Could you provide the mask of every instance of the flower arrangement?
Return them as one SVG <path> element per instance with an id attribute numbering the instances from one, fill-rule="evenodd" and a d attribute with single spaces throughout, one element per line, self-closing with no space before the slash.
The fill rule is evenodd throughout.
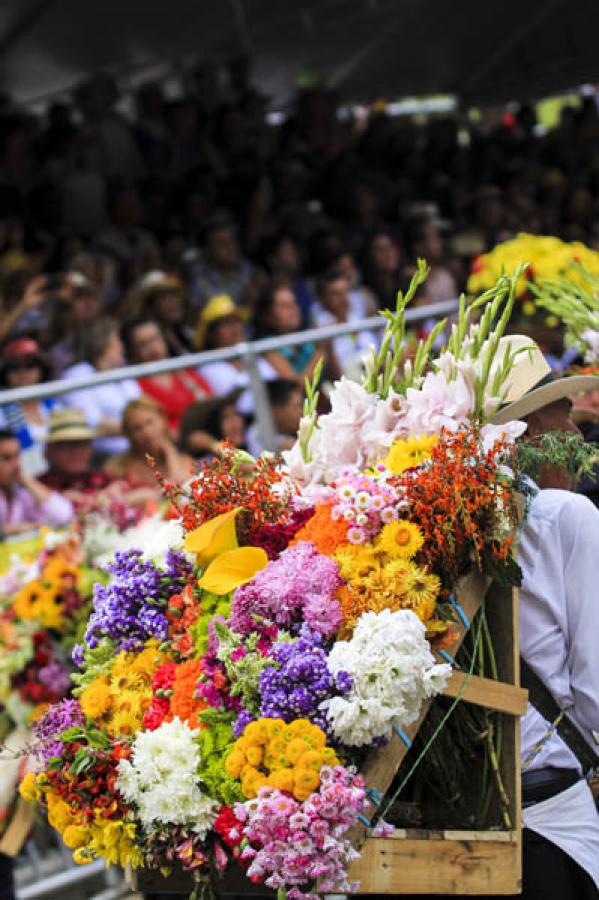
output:
<path id="1" fill-rule="evenodd" d="M 549 308 L 537 302 L 534 286 L 547 281 L 555 283 L 565 279 L 573 286 L 584 288 L 586 279 L 582 269 L 592 276 L 599 276 L 599 254 L 580 242 L 565 242 L 555 237 L 524 234 L 499 244 L 489 252 L 478 257 L 473 262 L 467 286 L 469 295 L 476 295 L 491 288 L 504 271 L 514 271 L 524 260 L 528 263 L 517 280 L 516 291 L 523 317 L 531 319 L 540 311 L 539 307 L 545 309 L 544 323 L 550 327 L 559 324 L 559 315 Z"/>
<path id="2" fill-rule="evenodd" d="M 367 789 L 357 771 L 365 748 L 380 744 L 417 719 L 424 704 L 444 689 L 451 667 L 438 659 L 443 637 L 460 623 L 449 599 L 458 577 L 473 566 L 503 568 L 507 578 L 517 578 L 511 551 L 513 441 L 521 426 L 496 430 L 485 421 L 501 402 L 512 356 L 498 357 L 498 345 L 514 302 L 519 274 L 502 277 L 477 307 L 462 305 L 458 320 L 439 356 L 432 358 L 433 338 L 420 343 L 412 363 L 403 359 L 404 309 L 427 270 L 421 264 L 408 293 L 389 314 L 381 351 L 374 353 L 362 385 L 343 379 L 332 390 L 330 414 L 317 417 L 317 382 L 310 384 L 297 443 L 287 456 L 287 468 L 265 459 L 252 463 L 232 450 L 202 467 L 189 486 L 162 485 L 179 512 L 180 532 L 172 531 L 160 557 L 133 546 L 119 550 L 108 568 L 108 583 L 95 587 L 92 613 L 82 642 L 75 650 L 74 698 L 47 712 L 36 729 L 40 769 L 23 783 L 22 794 L 39 802 L 79 862 L 100 856 L 118 864 L 166 871 L 178 866 L 192 873 L 198 886 L 231 865 L 241 865 L 250 879 L 298 900 L 321 893 L 353 890 L 346 867 L 356 855 L 348 835 L 367 805 Z"/>
<path id="3" fill-rule="evenodd" d="M 566 339 L 572 345 L 576 346 L 584 357 L 584 361 L 593 373 L 599 369 L 599 267 L 587 268 L 577 264 L 569 275 L 554 279 L 540 279 L 532 288 L 537 305 L 566 325 Z"/>

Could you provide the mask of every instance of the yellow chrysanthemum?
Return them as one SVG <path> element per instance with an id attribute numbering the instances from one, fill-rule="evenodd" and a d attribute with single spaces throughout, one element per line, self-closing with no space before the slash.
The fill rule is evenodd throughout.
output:
<path id="1" fill-rule="evenodd" d="M 431 456 L 431 452 L 438 441 L 438 436 L 421 436 L 396 441 L 390 449 L 387 455 L 382 461 L 386 468 L 395 474 L 400 474 L 408 469 L 413 468 L 419 465 Z"/>
<path id="2" fill-rule="evenodd" d="M 154 638 L 146 643 L 145 649 L 140 654 L 128 654 L 131 659 L 131 669 L 136 673 L 140 674 L 150 680 L 153 676 L 157 668 L 166 660 L 165 655 L 160 653 L 158 649 L 158 643 Z"/>
<path id="3" fill-rule="evenodd" d="M 41 792 L 36 783 L 36 775 L 32 772 L 28 772 L 20 783 L 19 790 L 20 795 L 26 802 L 30 802 L 32 803 L 38 800 Z"/>
<path id="4" fill-rule="evenodd" d="M 106 731 L 113 736 L 132 736 L 138 731 L 141 724 L 141 714 L 134 714 L 124 708 L 116 711 L 106 720 Z"/>
<path id="5" fill-rule="evenodd" d="M 413 610 L 424 623 L 432 616 L 441 585 L 440 580 L 437 576 L 429 573 L 422 569 L 415 567 L 400 578 L 401 590 L 407 607 Z"/>
<path id="6" fill-rule="evenodd" d="M 62 835 L 63 841 L 68 848 L 74 850 L 85 846 L 91 833 L 87 827 L 79 825 L 69 825 L 64 831 Z"/>
<path id="7" fill-rule="evenodd" d="M 385 525 L 377 538 L 377 547 L 392 558 L 411 559 L 423 545 L 423 536 L 419 528 L 413 523 L 407 520 L 400 520 Z"/>
<path id="8" fill-rule="evenodd" d="M 85 688 L 80 696 L 80 704 L 83 712 L 86 717 L 95 720 L 102 717 L 110 708 L 112 703 L 112 697 L 108 681 L 105 677 L 98 677 Z"/>
<path id="9" fill-rule="evenodd" d="M 338 548 L 333 556 L 339 567 L 341 575 L 346 581 L 352 581 L 379 565 L 375 551 L 371 545 L 345 544 Z"/>
<path id="10" fill-rule="evenodd" d="M 103 856 L 108 863 L 118 865 L 124 868 L 128 867 L 137 868 L 143 864 L 143 855 L 135 843 L 136 827 L 134 823 L 128 823 L 120 820 L 114 821 L 106 821 L 98 820 L 90 826 L 91 835 L 87 848 L 93 856 Z"/>

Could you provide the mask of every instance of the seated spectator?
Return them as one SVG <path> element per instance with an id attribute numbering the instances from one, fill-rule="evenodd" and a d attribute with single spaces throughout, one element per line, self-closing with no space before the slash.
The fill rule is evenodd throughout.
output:
<path id="1" fill-rule="evenodd" d="M 89 426 L 95 430 L 98 436 L 94 442 L 94 450 L 101 455 L 125 452 L 129 444 L 121 431 L 121 418 L 127 402 L 140 396 L 141 391 L 136 381 L 129 379 L 72 391 L 62 397 L 60 406 L 79 408 L 84 412 Z M 65 370 L 64 378 L 73 379 L 124 366 L 124 353 L 117 322 L 105 316 L 93 321 L 78 337 L 78 355 L 81 361 Z"/>
<path id="2" fill-rule="evenodd" d="M 397 242 L 387 230 L 379 230 L 372 234 L 367 247 L 364 270 L 365 276 L 365 283 L 371 288 L 375 295 L 380 309 L 395 308 L 397 295 L 401 285 L 400 261 L 401 257 L 399 246 Z"/>
<path id="3" fill-rule="evenodd" d="M 222 210 L 215 213 L 204 226 L 202 258 L 192 266 L 192 301 L 195 309 L 202 309 L 214 295 L 227 294 L 238 306 L 244 303 L 244 292 L 250 282 L 252 274 L 252 265 L 242 257 L 235 223 L 228 213 Z"/>
<path id="4" fill-rule="evenodd" d="M 54 400 L 50 398 L 34 399 L 7 404 L 0 407 L 0 423 L 11 430 L 18 439 L 21 449 L 20 466 L 25 475 L 38 476 L 46 470 L 43 448 L 50 414 L 55 404 Z M 12 340 L 4 347 L 0 361 L 0 388 L 17 388 L 35 385 L 50 379 L 50 373 L 48 363 L 37 342 L 31 338 L 23 336 Z"/>
<path id="5" fill-rule="evenodd" d="M 195 337 L 196 345 L 200 350 L 234 347 L 246 339 L 244 323 L 246 318 L 245 312 L 236 306 L 232 299 L 226 295 L 220 295 L 212 298 L 201 313 Z M 214 394 L 219 395 L 228 394 L 237 388 L 243 388 L 236 407 L 242 415 L 252 415 L 254 408 L 253 395 L 250 386 L 250 377 L 240 358 L 204 364 L 200 369 L 200 373 L 211 387 Z M 256 362 L 260 376 L 266 381 L 277 377 L 276 371 L 266 359 L 258 358 Z"/>
<path id="6" fill-rule="evenodd" d="M 70 287 L 69 295 L 55 306 L 51 332 L 49 354 L 53 372 L 55 377 L 61 377 L 64 370 L 75 363 L 76 344 L 79 333 L 97 318 L 101 310 L 100 297 L 97 289 L 87 277 L 78 272 L 68 272 Z"/>
<path id="7" fill-rule="evenodd" d="M 41 484 L 64 495 L 77 507 L 83 495 L 101 491 L 109 485 L 111 480 L 104 472 L 92 468 L 93 441 L 96 433 L 88 426 L 84 413 L 76 409 L 55 409 L 50 417 L 45 446 L 45 454 L 49 470 L 40 478 Z"/>
<path id="8" fill-rule="evenodd" d="M 328 325 L 355 322 L 359 322 L 364 316 L 364 305 L 357 303 L 352 307 L 349 281 L 340 270 L 332 270 L 324 275 L 319 282 L 318 291 L 319 302 L 314 308 L 314 324 L 319 327 Z M 345 373 L 353 372 L 357 361 L 369 352 L 371 346 L 378 343 L 375 333 L 367 330 L 362 330 L 352 334 L 341 335 L 331 340 L 332 352 L 331 375 L 336 378 Z"/>
<path id="9" fill-rule="evenodd" d="M 268 449 L 279 451 L 291 449 L 296 439 L 303 408 L 303 392 L 294 380 L 278 379 L 265 384 L 269 400 L 275 432 L 275 446 L 271 448 L 265 448 L 261 439 L 257 421 L 250 425 L 247 432 L 247 448 L 252 455 L 257 458 L 263 451 Z"/>
<path id="10" fill-rule="evenodd" d="M 212 398 L 192 404 L 183 415 L 180 430 L 180 444 L 185 452 L 197 458 L 210 454 L 217 455 L 219 451 L 219 442 L 226 441 L 240 449 L 246 449 L 246 428 L 244 419 L 237 410 L 236 404 L 242 389 L 238 389 L 226 395 Z"/>
<path id="11" fill-rule="evenodd" d="M 301 276 L 303 262 L 298 244 L 291 235 L 281 234 L 263 244 L 262 251 L 264 260 L 272 278 L 284 277 L 290 281 L 302 315 L 302 328 L 310 327 L 312 305 L 316 300 L 313 290 L 305 279 Z"/>
<path id="12" fill-rule="evenodd" d="M 406 230 L 406 246 L 409 262 L 405 269 L 406 276 L 410 278 L 415 271 L 418 258 L 425 259 L 430 267 L 430 273 L 425 283 L 421 288 L 415 301 L 417 305 L 424 305 L 454 299 L 458 296 L 458 288 L 453 274 L 446 261 L 445 243 L 441 233 L 440 224 L 436 219 L 429 216 L 418 216 L 409 221 Z"/>
<path id="13" fill-rule="evenodd" d="M 152 496 L 157 502 L 161 497 L 161 490 L 155 475 L 155 469 L 159 470 L 167 481 L 183 483 L 191 477 L 193 466 L 193 459 L 188 455 L 179 451 L 169 433 L 167 419 L 162 409 L 150 397 L 141 397 L 128 403 L 123 413 L 122 429 L 130 443 L 130 449 L 107 460 L 104 469 L 107 474 L 115 478 L 124 479 L 131 488 L 148 488 L 148 500 Z M 155 467 L 150 465 L 147 459 L 148 454 L 154 459 Z"/>
<path id="14" fill-rule="evenodd" d="M 73 520 L 74 512 L 71 503 L 57 492 L 50 490 L 36 479 L 23 473 L 21 468 L 20 449 L 19 442 L 13 432 L 3 428 L 0 432 L 0 533 L 2 537 L 20 534 L 36 529 L 43 525 L 55 528 L 66 526 Z"/>
<path id="15" fill-rule="evenodd" d="M 375 295 L 366 285 L 362 283 L 361 274 L 357 266 L 353 255 L 344 249 L 332 263 L 329 270 L 338 272 L 344 276 L 348 283 L 349 287 L 350 312 L 352 316 L 359 319 L 375 315 L 377 311 L 377 301 Z"/>
<path id="16" fill-rule="evenodd" d="M 143 393 L 149 396 L 161 407 L 167 418 L 172 434 L 177 435 L 181 416 L 187 407 L 196 400 L 210 396 L 213 392 L 209 382 L 193 369 L 187 369 L 169 373 L 160 373 L 138 379 L 138 383 Z M 132 363 L 144 363 L 161 361 L 168 358 L 168 348 L 157 320 L 149 318 L 141 318 L 125 325 L 122 333 L 128 357 Z"/>
<path id="17" fill-rule="evenodd" d="M 293 334 L 301 329 L 301 312 L 289 281 L 285 279 L 276 279 L 264 295 L 256 311 L 255 323 L 256 337 L 260 338 Z M 278 377 L 294 380 L 303 386 L 305 379 L 310 379 L 320 358 L 328 354 L 328 346 L 322 343 L 307 342 L 267 352 L 265 358 L 275 371 Z"/>
<path id="18" fill-rule="evenodd" d="M 168 348 L 168 355 L 175 356 L 193 351 L 193 336 L 191 330 L 186 323 L 186 308 L 185 287 L 179 278 L 158 270 L 146 273 L 139 283 L 137 289 L 140 298 L 141 314 L 157 321 Z"/>

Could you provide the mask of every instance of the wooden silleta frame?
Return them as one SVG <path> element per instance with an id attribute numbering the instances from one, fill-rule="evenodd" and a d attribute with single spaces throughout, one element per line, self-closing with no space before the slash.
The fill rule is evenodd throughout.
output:
<path id="1" fill-rule="evenodd" d="M 361 857 L 350 866 L 350 877 L 360 882 L 359 894 L 418 894 L 512 895 L 521 892 L 522 862 L 520 753 L 520 718 L 526 710 L 527 692 L 519 687 L 518 612 L 518 595 L 516 590 L 500 587 L 478 573 L 470 573 L 459 581 L 456 597 L 463 629 L 448 651 L 451 657 L 455 656 L 484 599 L 487 619 L 494 642 L 499 681 L 473 676 L 455 670 L 443 695 L 505 713 L 500 769 L 508 799 L 512 830 L 466 831 L 446 831 L 398 829 L 388 838 L 372 837 L 365 821 L 353 830 L 351 838 Z M 369 753 L 362 770 L 370 797 L 384 797 L 434 699 L 424 704 L 418 721 L 393 737 L 387 745 Z M 140 892 L 187 894 L 193 887 L 191 877 L 179 872 L 165 879 L 157 873 L 141 870 L 130 875 L 131 885 Z M 227 872 L 215 889 L 222 894 L 268 894 L 267 888 L 253 885 L 238 871 Z"/>

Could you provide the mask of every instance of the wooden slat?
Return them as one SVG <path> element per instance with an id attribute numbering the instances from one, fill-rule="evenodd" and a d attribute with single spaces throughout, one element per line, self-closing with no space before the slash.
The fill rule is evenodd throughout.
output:
<path id="1" fill-rule="evenodd" d="M 503 834 L 500 840 L 440 839 L 408 839 L 396 840 L 392 838 L 369 839 L 363 845 L 360 858 L 350 865 L 349 877 L 360 881 L 359 893 L 392 894 L 468 894 L 513 895 L 521 891 L 520 848 L 518 837 L 505 841 Z"/>
<path id="2" fill-rule="evenodd" d="M 0 840 L 0 853 L 10 857 L 16 857 L 24 844 L 33 825 L 35 817 L 34 806 L 19 798 L 12 818 L 6 830 Z"/>
<path id="3" fill-rule="evenodd" d="M 458 696 L 462 690 L 461 699 L 470 703 L 516 716 L 521 716 L 526 712 L 528 696 L 528 691 L 515 685 L 473 675 L 469 677 L 467 673 L 460 671 L 454 671 L 446 687 L 443 692 L 443 696 L 454 698 Z"/>
<path id="4" fill-rule="evenodd" d="M 403 741 L 394 734 L 388 744 L 370 752 L 360 770 L 367 788 L 376 790 L 385 795 L 409 749 Z M 483 577 L 479 572 L 472 572 L 460 580 L 455 594 L 466 616 L 472 622 L 489 587 L 490 579 Z M 412 742 L 428 712 L 432 700 L 423 703 L 418 720 L 403 730 Z M 358 824 L 351 831 L 349 836 L 354 846 L 359 849 L 369 830 L 362 824 Z M 461 629 L 452 645 L 447 648 L 450 655 L 455 656 L 459 649 L 467 632 Z"/>

